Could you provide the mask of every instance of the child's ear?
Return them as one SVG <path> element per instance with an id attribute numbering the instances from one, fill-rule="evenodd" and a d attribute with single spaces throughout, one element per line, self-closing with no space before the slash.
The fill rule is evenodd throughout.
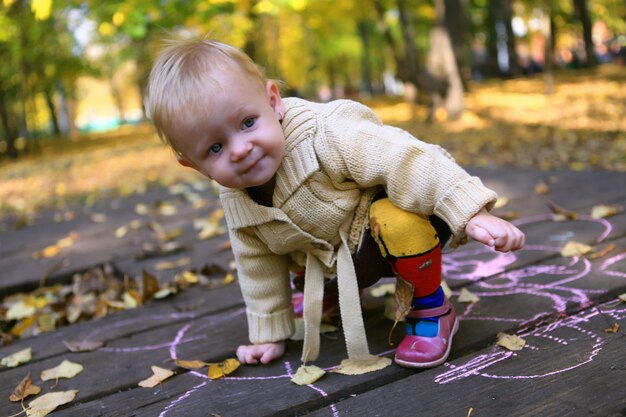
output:
<path id="1" fill-rule="evenodd" d="M 185 158 L 181 156 L 177 156 L 177 160 L 181 166 L 188 167 L 193 169 L 198 170 L 198 167 L 192 162 Z"/>
<path id="2" fill-rule="evenodd" d="M 278 118 L 278 120 L 282 120 L 285 112 L 285 107 L 281 97 L 279 89 L 277 85 L 274 81 L 267 81 L 266 86 L 266 91 L 269 99 L 270 105 L 274 111 Z"/>

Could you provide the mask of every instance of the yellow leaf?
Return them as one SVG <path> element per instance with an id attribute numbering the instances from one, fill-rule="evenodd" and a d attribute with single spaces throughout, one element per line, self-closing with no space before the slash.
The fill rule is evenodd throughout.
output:
<path id="1" fill-rule="evenodd" d="M 593 251 L 593 248 L 583 243 L 578 242 L 574 241 L 568 241 L 561 251 L 561 256 L 565 257 L 582 256 L 589 253 Z"/>
<path id="2" fill-rule="evenodd" d="M 59 406 L 73 401 L 79 390 L 71 390 L 69 391 L 54 392 L 48 393 L 30 402 L 26 411 L 26 415 L 29 417 L 43 417 L 54 411 Z"/>
<path id="3" fill-rule="evenodd" d="M 412 284 L 397 276 L 396 282 L 396 286 L 394 294 L 394 299 L 396 308 L 394 315 L 394 322 L 388 334 L 388 345 L 393 345 L 391 338 L 393 332 L 398 322 L 403 321 L 410 310 L 414 292 L 414 288 Z"/>
<path id="4" fill-rule="evenodd" d="M 153 296 L 154 299 L 162 299 L 170 296 L 177 293 L 177 289 L 174 287 L 166 287 L 156 292 Z"/>
<path id="5" fill-rule="evenodd" d="M 441 286 L 443 290 L 445 297 L 449 299 L 452 295 L 452 292 L 450 288 L 445 280 L 442 280 L 441 282 Z"/>
<path id="6" fill-rule="evenodd" d="M 502 197 L 499 197 L 494 205 L 494 209 L 501 208 L 507 205 L 509 201 L 508 197 L 504 196 L 500 196 Z"/>
<path id="7" fill-rule="evenodd" d="M 27 303 L 23 300 L 22 300 L 17 303 L 11 306 L 6 313 L 6 318 L 9 320 L 20 320 L 24 318 L 29 317 L 35 314 L 36 310 L 35 306 Z"/>
<path id="8" fill-rule="evenodd" d="M 344 359 L 338 367 L 332 370 L 332 372 L 347 375 L 358 375 L 383 369 L 392 364 L 392 360 L 386 357 L 380 357 L 372 355 L 371 354 L 369 358 L 359 359 Z"/>
<path id="9" fill-rule="evenodd" d="M 305 385 L 309 385 L 315 382 L 321 378 L 326 372 L 322 369 L 314 365 L 301 365 L 294 376 L 291 380 L 292 383 L 302 386 Z"/>
<path id="10" fill-rule="evenodd" d="M 617 323 L 613 323 L 613 325 L 609 328 L 604 329 L 604 332 L 609 333 L 616 333 L 619 331 L 620 325 Z"/>
<path id="11" fill-rule="evenodd" d="M 11 328 L 10 333 L 15 336 L 19 337 L 20 336 L 27 330 L 36 323 L 36 316 L 33 315 L 26 318 L 18 322 L 15 326 Z"/>
<path id="12" fill-rule="evenodd" d="M 472 303 L 472 304 L 477 302 L 481 299 L 480 298 L 465 288 L 462 288 L 459 295 L 458 300 L 459 303 Z"/>
<path id="13" fill-rule="evenodd" d="M 153 372 L 152 376 L 139 382 L 138 385 L 142 387 L 148 388 L 152 388 L 173 375 L 174 373 L 173 371 L 155 366 L 152 366 L 151 368 Z"/>
<path id="14" fill-rule="evenodd" d="M 135 212 L 140 215 L 144 215 L 148 214 L 149 210 L 147 205 L 140 203 L 135 205 Z"/>
<path id="15" fill-rule="evenodd" d="M 186 282 L 193 284 L 199 283 L 198 282 L 198 275 L 190 271 L 184 271 L 182 275 Z"/>
<path id="16" fill-rule="evenodd" d="M 171 262 L 165 261 L 155 264 L 154 268 L 158 271 L 162 271 L 172 269 L 174 269 L 187 266 L 191 264 L 191 259 L 189 258 L 181 258 L 181 259 L 174 261 Z"/>
<path id="17" fill-rule="evenodd" d="M 183 368 L 190 369 L 199 369 L 208 365 L 206 362 L 199 360 L 180 360 L 178 359 L 174 361 L 177 365 Z"/>
<path id="18" fill-rule="evenodd" d="M 224 278 L 223 281 L 224 285 L 227 285 L 233 282 L 235 278 L 233 273 L 227 273 Z"/>
<path id="19" fill-rule="evenodd" d="M 15 367 L 21 364 L 28 362 L 32 359 L 32 349 L 29 347 L 2 358 L 0 361 L 0 365 L 8 367 Z"/>
<path id="20" fill-rule="evenodd" d="M 45 20 L 49 18 L 51 13 L 52 4 L 52 0 L 32 0 L 31 5 L 31 10 L 33 11 L 36 20 Z"/>
<path id="21" fill-rule="evenodd" d="M 91 220 L 95 223 L 105 223 L 107 220 L 107 215 L 103 213 L 93 213 L 90 217 Z"/>
<path id="22" fill-rule="evenodd" d="M 61 378 L 72 378 L 77 375 L 83 370 L 83 366 L 77 363 L 72 362 L 65 359 L 62 363 L 55 367 L 42 371 L 41 376 L 42 381 L 55 380 Z"/>
<path id="23" fill-rule="evenodd" d="M 497 336 L 498 338 L 496 344 L 512 351 L 519 351 L 524 347 L 526 343 L 524 339 L 516 335 L 511 335 L 503 333 L 499 333 Z"/>
<path id="24" fill-rule="evenodd" d="M 213 380 L 218 379 L 230 374 L 236 370 L 240 365 L 240 363 L 237 359 L 229 358 L 222 362 L 218 363 L 213 363 L 209 364 L 208 373 L 208 377 Z"/>
<path id="25" fill-rule="evenodd" d="M 14 390 L 12 394 L 10 395 L 9 400 L 13 402 L 21 401 L 27 397 L 31 395 L 37 395 L 41 390 L 37 385 L 32 384 L 32 380 L 30 374 L 29 374 L 22 379 L 22 380 Z"/>
<path id="26" fill-rule="evenodd" d="M 621 301 L 626 302 L 626 293 L 619 295 L 618 297 Z"/>
<path id="27" fill-rule="evenodd" d="M 609 217 L 617 214 L 621 212 L 623 208 L 617 206 L 613 206 L 600 204 L 601 205 L 596 205 L 592 208 L 591 213 L 591 218 L 597 219 Z"/>
<path id="28" fill-rule="evenodd" d="M 121 226 L 115 230 L 115 237 L 119 239 L 124 237 L 128 232 L 128 227 L 126 226 Z"/>

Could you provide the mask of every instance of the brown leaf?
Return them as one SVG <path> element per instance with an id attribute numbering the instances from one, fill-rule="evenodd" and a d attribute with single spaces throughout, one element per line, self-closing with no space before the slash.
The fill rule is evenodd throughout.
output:
<path id="1" fill-rule="evenodd" d="M 548 201 L 548 206 L 554 215 L 554 220 L 558 221 L 569 220 L 576 220 L 579 218 L 579 214 L 575 212 L 571 211 L 560 206 L 551 201 Z"/>
<path id="2" fill-rule="evenodd" d="M 393 344 L 391 337 L 393 332 L 398 322 L 404 320 L 410 310 L 413 297 L 414 289 L 413 285 L 398 276 L 396 280 L 396 286 L 394 294 L 394 298 L 396 306 L 394 321 L 394 323 L 388 334 L 388 343 L 391 347 Z"/>
<path id="3" fill-rule="evenodd" d="M 151 274 L 145 270 L 143 270 L 142 275 L 142 299 L 144 302 L 149 300 L 153 298 L 154 294 L 159 291 L 160 288 L 159 283 L 155 276 Z"/>
<path id="4" fill-rule="evenodd" d="M 597 252 L 591 254 L 588 258 L 591 259 L 595 259 L 606 256 L 609 253 L 615 249 L 615 244 L 611 243 L 610 243 L 603 249 Z"/>
<path id="5" fill-rule="evenodd" d="M 620 325 L 617 323 L 613 323 L 613 325 L 609 328 L 604 329 L 604 332 L 609 333 L 616 333 L 619 331 Z"/>
<path id="6" fill-rule="evenodd" d="M 29 374 L 22 379 L 22 380 L 14 390 L 12 394 L 10 395 L 9 400 L 13 402 L 21 401 L 27 397 L 31 395 L 37 395 L 42 390 L 37 386 L 32 383 L 32 379 L 30 373 Z"/>

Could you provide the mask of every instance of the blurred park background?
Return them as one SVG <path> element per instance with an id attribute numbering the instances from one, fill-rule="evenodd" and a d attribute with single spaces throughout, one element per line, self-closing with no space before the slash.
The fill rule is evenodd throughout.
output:
<path id="1" fill-rule="evenodd" d="M 133 0 L 0 0 L 0 219 L 10 219 L 13 226 L 25 224 L 40 209 L 61 209 L 70 204 L 90 205 L 103 198 L 138 193 L 150 187 L 200 180 L 195 174 L 175 164 L 170 152 L 159 142 L 144 114 L 142 98 L 149 68 L 162 42 L 173 37 L 205 35 L 240 47 L 264 68 L 268 77 L 284 81 L 284 95 L 296 95 L 318 101 L 349 97 L 372 106 L 386 123 L 402 127 L 425 141 L 442 144 L 464 165 L 586 170 L 591 169 L 626 170 L 626 0 Z"/>

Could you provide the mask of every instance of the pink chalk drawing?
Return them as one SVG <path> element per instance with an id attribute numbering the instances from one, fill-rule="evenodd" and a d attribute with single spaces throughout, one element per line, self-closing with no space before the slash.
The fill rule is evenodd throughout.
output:
<path id="1" fill-rule="evenodd" d="M 481 298 L 481 312 L 474 314 L 475 308 L 471 303 L 459 315 L 462 320 L 477 320 L 518 323 L 517 334 L 527 340 L 527 344 L 521 352 L 513 352 L 494 346 L 490 352 L 477 355 L 461 365 L 445 364 L 450 369 L 435 377 L 435 383 L 444 384 L 475 376 L 497 379 L 529 379 L 553 376 L 576 369 L 589 363 L 600 354 L 608 336 L 599 329 L 596 333 L 584 329 L 579 325 L 601 314 L 607 315 L 617 322 L 626 318 L 626 308 L 601 311 L 596 307 L 584 310 L 593 304 L 589 295 L 606 293 L 606 290 L 590 288 L 589 280 L 585 283 L 579 282 L 594 272 L 613 277 L 626 278 L 626 273 L 611 269 L 626 259 L 626 252 L 607 258 L 598 268 L 587 258 L 576 256 L 569 259 L 558 256 L 561 246 L 527 244 L 522 252 L 537 251 L 556 255 L 550 264 L 533 265 L 506 270 L 507 266 L 515 262 L 509 254 L 490 253 L 492 258 L 484 262 L 477 262 L 476 258 L 489 249 L 472 249 L 467 253 L 459 251 L 444 258 L 444 277 L 450 281 L 459 280 L 472 281 L 478 290 L 473 292 Z M 529 308 L 522 312 L 522 317 L 510 317 L 517 312 L 506 309 L 506 317 L 489 315 L 489 297 L 507 298 L 507 297 L 537 297 L 545 300 L 543 311 L 533 311 Z M 533 360 L 542 364 L 541 369 L 545 369 L 545 363 L 539 354 L 535 360 L 533 354 L 546 348 L 559 349 L 561 358 L 569 358 L 571 363 L 561 360 L 557 369 L 533 373 Z M 605 219 L 593 219 L 587 216 L 581 216 L 580 221 L 596 225 L 601 229 L 594 243 L 602 243 L 612 231 L 612 225 Z M 559 319 L 544 327 L 534 327 L 550 317 L 564 315 L 568 306 L 585 311 L 576 315 Z M 518 220 L 518 226 L 550 221 L 551 215 L 542 215 Z M 561 234 L 563 240 L 575 238 L 575 233 L 567 231 Z M 576 331 L 575 336 L 571 336 L 571 329 Z M 474 259 L 464 263 L 465 258 Z M 523 361 L 524 366 L 519 366 L 519 361 Z M 528 372 L 522 375 L 520 369 Z M 569 333 L 569 337 L 560 333 Z M 575 347 L 571 342 L 575 338 Z"/>
<path id="2" fill-rule="evenodd" d="M 480 308 L 471 304 L 459 306 L 458 313 L 462 321 L 478 320 L 495 322 L 515 327 L 518 334 L 528 341 L 522 352 L 511 352 L 495 346 L 486 353 L 481 353 L 460 364 L 445 363 L 446 370 L 434 378 L 435 383 L 446 384 L 470 377 L 480 377 L 498 379 L 528 379 L 555 376 L 586 365 L 601 354 L 607 335 L 586 330 L 580 325 L 601 314 L 597 307 L 588 308 L 593 305 L 592 296 L 604 294 L 606 290 L 595 288 L 581 281 L 593 272 L 612 277 L 626 278 L 626 274 L 615 269 L 626 260 L 626 252 L 602 261 L 599 267 L 584 257 L 563 258 L 559 254 L 564 241 L 575 238 L 576 232 L 564 230 L 559 234 L 540 242 L 529 242 L 520 252 L 501 254 L 475 243 L 443 255 L 443 277 L 453 288 L 460 285 L 471 284 L 473 293 L 481 297 Z M 177 318 L 193 320 L 181 326 L 172 340 L 152 345 L 104 347 L 100 351 L 131 354 L 142 351 L 167 349 L 170 358 L 177 359 L 185 345 L 202 340 L 210 342 L 209 330 L 218 323 L 245 315 L 245 309 L 240 308 L 226 313 L 199 319 L 190 315 Z M 182 377 L 190 377 L 190 388 L 164 406 L 158 417 L 177 414 L 175 409 L 192 396 L 221 383 L 231 381 L 256 383 L 273 380 L 284 380 L 288 384 L 293 375 L 294 364 L 286 360 L 277 375 L 243 376 L 228 376 L 218 380 L 210 380 L 204 372 L 188 371 Z M 563 351 L 570 361 L 548 371 L 534 371 L 533 364 L 542 359 L 538 353 L 546 347 Z M 596 243 L 602 243 L 612 231 L 612 225 L 606 220 L 581 216 L 576 226 L 594 234 Z M 539 215 L 517 220 L 516 224 L 521 227 L 537 227 L 540 223 L 552 221 L 552 215 Z M 532 306 L 522 311 L 510 311 L 508 300 L 520 296 L 525 300 L 534 299 Z M 626 318 L 626 308 L 614 309 L 601 312 L 616 321 Z M 316 384 L 306 386 L 322 398 L 326 398 L 330 395 Z M 327 409 L 332 417 L 340 417 L 336 404 L 330 404 Z M 565 316 L 568 307 L 583 311 L 573 316 Z M 117 329 L 131 324 L 135 318 L 115 324 Z M 392 354 L 393 350 L 377 353 L 382 356 Z M 572 340 L 576 339 L 576 355 L 572 354 L 574 347 Z M 523 366 L 515 366 L 517 361 L 525 361 Z M 533 260 L 542 260 L 542 264 L 533 264 Z M 257 368 L 253 373 L 263 372 L 263 368 Z M 86 339 L 96 337 L 91 333 Z M 453 291 L 453 295 L 458 295 L 460 291 Z M 571 337 L 572 329 L 577 334 Z"/>

